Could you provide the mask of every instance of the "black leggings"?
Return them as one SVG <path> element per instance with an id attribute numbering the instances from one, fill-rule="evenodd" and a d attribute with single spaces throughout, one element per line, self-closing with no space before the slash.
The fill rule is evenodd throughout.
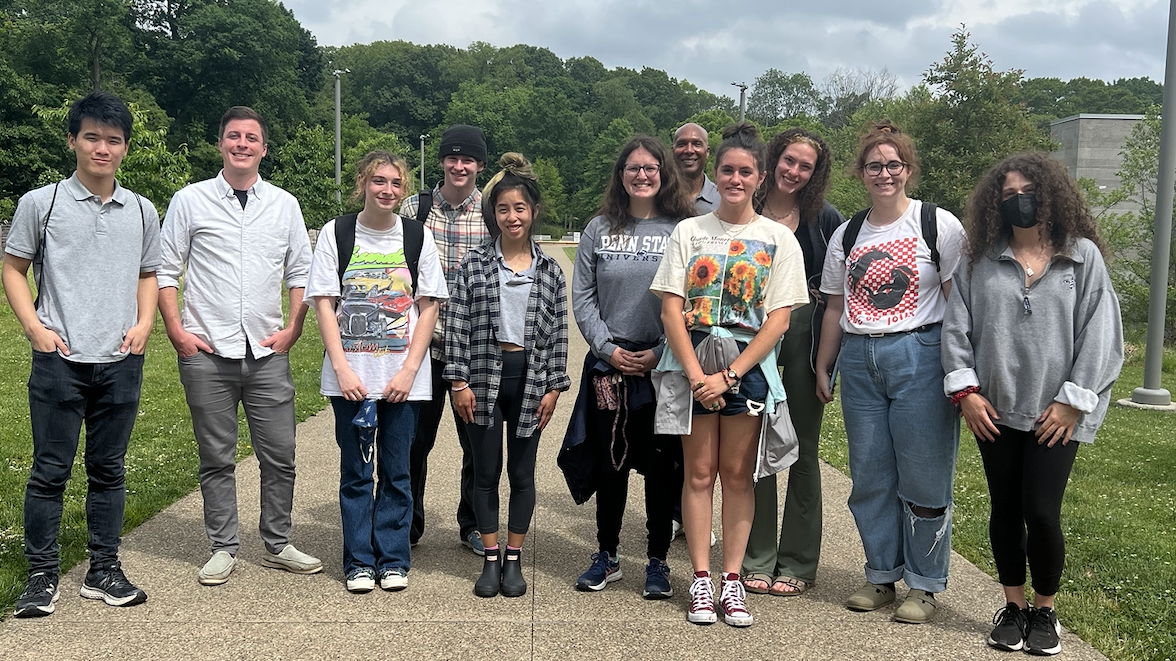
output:
<path id="1" fill-rule="evenodd" d="M 1021 431 L 998 425 L 1000 433 L 995 442 L 978 441 L 990 492 L 991 507 L 989 535 L 1001 585 L 1012 587 L 1026 583 L 1026 559 L 1032 574 L 1032 585 L 1036 594 L 1053 597 L 1058 591 L 1065 558 L 1065 548 L 1060 518 L 1063 495 L 1080 443 L 1072 440 L 1064 446 L 1059 442 L 1052 447 L 1038 443 L 1033 431 Z"/>
<path id="2" fill-rule="evenodd" d="M 612 428 L 617 412 L 592 408 L 590 412 L 595 415 L 594 425 L 599 435 L 601 450 L 597 460 L 599 480 L 596 497 L 597 538 L 600 551 L 616 556 L 628 491 L 629 474 L 632 469 L 640 470 L 645 476 L 645 500 L 647 535 L 647 557 L 665 560 L 670 546 L 673 508 L 681 493 L 681 484 L 678 480 L 676 466 L 681 463 L 680 437 L 653 434 L 655 406 L 651 404 L 633 411 L 625 411 L 616 430 L 616 456 L 612 456 Z"/>
<path id="3" fill-rule="evenodd" d="M 473 459 L 475 478 L 473 505 L 480 534 L 497 533 L 499 528 L 499 484 L 503 461 L 503 427 L 505 424 L 507 439 L 507 470 L 510 489 L 508 531 L 517 534 L 527 534 L 536 501 L 535 488 L 536 457 L 540 434 L 538 430 L 530 437 L 518 438 L 516 432 L 524 396 L 527 360 L 525 351 L 502 352 L 502 367 L 500 385 L 491 426 L 467 425 Z"/>

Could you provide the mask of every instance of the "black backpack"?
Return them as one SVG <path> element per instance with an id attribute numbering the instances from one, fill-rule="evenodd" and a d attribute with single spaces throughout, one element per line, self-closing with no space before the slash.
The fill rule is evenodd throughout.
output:
<path id="1" fill-rule="evenodd" d="M 921 206 L 920 223 L 922 236 L 930 249 L 931 259 L 940 272 L 940 254 L 938 246 L 937 206 L 924 201 Z M 865 220 L 872 207 L 856 213 L 848 223 L 843 238 L 843 254 L 848 257 L 856 241 Z"/>
<path id="2" fill-rule="evenodd" d="M 403 229 L 403 249 L 406 262 L 411 276 L 413 293 L 416 293 L 418 286 L 418 275 L 420 254 L 423 247 L 425 224 L 419 220 L 404 218 L 403 215 L 400 219 Z M 335 234 L 338 258 L 338 276 L 341 288 L 346 270 L 354 251 L 357 214 L 349 214 L 335 219 Z M 428 212 L 428 207 L 424 207 L 426 216 Z M 418 217 L 422 214 L 418 210 Z"/>

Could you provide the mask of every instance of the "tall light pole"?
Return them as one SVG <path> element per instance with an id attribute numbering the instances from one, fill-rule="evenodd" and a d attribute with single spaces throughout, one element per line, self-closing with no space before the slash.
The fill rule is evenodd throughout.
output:
<path id="1" fill-rule="evenodd" d="M 341 75 L 345 73 L 349 73 L 349 69 L 333 70 L 334 79 L 335 125 L 335 193 L 336 203 L 341 203 Z"/>
<path id="2" fill-rule="evenodd" d="M 745 117 L 746 99 L 746 91 L 749 86 L 744 83 L 740 83 L 732 82 L 731 85 L 740 88 L 740 101 L 739 122 L 743 122 Z"/>
<path id="3" fill-rule="evenodd" d="M 1170 392 L 1161 386 L 1162 360 L 1172 232 L 1173 192 L 1176 187 L 1176 0 L 1171 0 L 1170 7 L 1160 144 L 1158 181 L 1151 267 L 1149 311 L 1143 386 L 1133 390 L 1130 400 L 1120 400 L 1121 404 L 1173 409 Z"/>
<path id="4" fill-rule="evenodd" d="M 420 140 L 420 164 L 419 166 L 421 183 L 420 188 L 421 192 L 425 190 L 425 140 L 429 138 L 430 134 L 423 134 L 419 136 Z"/>

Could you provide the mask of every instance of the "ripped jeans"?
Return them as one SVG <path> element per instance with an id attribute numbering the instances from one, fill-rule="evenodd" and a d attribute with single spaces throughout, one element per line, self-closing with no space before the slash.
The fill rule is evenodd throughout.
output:
<path id="1" fill-rule="evenodd" d="M 938 594 L 947 586 L 951 548 L 952 486 L 959 441 L 959 418 L 941 389 L 944 376 L 940 358 L 940 327 L 936 325 L 923 331 L 874 337 L 846 333 L 838 360 L 841 379 L 841 399 L 848 441 L 849 463 L 853 484 L 848 503 L 861 537 L 866 558 L 865 577 L 869 583 L 882 584 L 903 580 L 908 587 Z"/>

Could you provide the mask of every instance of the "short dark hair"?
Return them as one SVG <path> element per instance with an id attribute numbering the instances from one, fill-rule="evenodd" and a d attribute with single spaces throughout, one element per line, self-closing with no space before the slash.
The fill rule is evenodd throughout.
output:
<path id="1" fill-rule="evenodd" d="M 218 140 L 223 139 L 226 126 L 230 122 L 236 120 L 254 120 L 260 125 L 263 143 L 268 144 L 268 129 L 264 120 L 261 115 L 251 108 L 246 106 L 233 106 L 227 110 L 221 118 L 218 136 Z"/>
<path id="2" fill-rule="evenodd" d="M 76 101 L 71 105 L 67 115 L 67 128 L 68 134 L 77 138 L 80 132 L 83 120 L 90 119 L 100 124 L 121 129 L 125 140 L 129 141 L 131 136 L 133 119 L 130 111 L 126 104 L 117 96 L 106 92 L 98 91 Z"/>

